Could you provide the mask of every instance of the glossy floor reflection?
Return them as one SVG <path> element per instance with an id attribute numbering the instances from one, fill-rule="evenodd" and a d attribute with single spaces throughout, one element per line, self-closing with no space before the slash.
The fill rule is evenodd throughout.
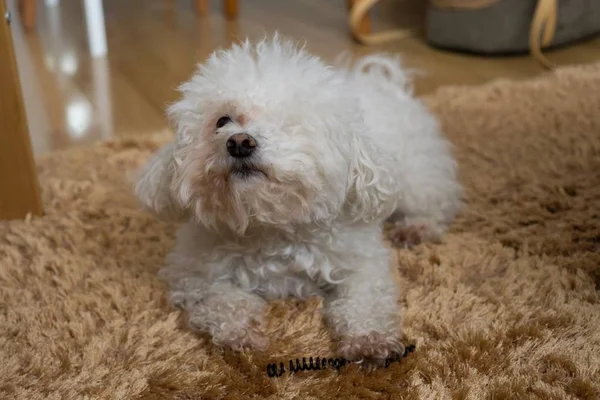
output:
<path id="1" fill-rule="evenodd" d="M 425 94 L 444 84 L 478 84 L 500 77 L 517 79 L 531 77 L 545 71 L 527 55 L 507 58 L 484 58 L 438 51 L 430 47 L 419 36 L 375 48 L 367 48 L 354 43 L 348 34 L 346 0 L 240 0 L 240 15 L 234 22 L 222 18 L 220 1 L 211 1 L 211 14 L 201 18 L 195 13 L 193 0 L 103 0 L 108 53 L 105 57 L 93 58 L 90 53 L 83 0 L 47 0 L 39 4 L 36 32 L 24 34 L 18 16 L 11 24 L 34 152 L 39 154 L 76 145 L 84 145 L 110 137 L 128 134 L 146 135 L 167 127 L 164 108 L 177 97 L 176 87 L 192 73 L 196 63 L 205 59 L 213 50 L 245 37 L 260 38 L 277 30 L 283 35 L 306 41 L 308 49 L 328 60 L 333 60 L 340 52 L 347 51 L 354 56 L 382 50 L 402 53 L 407 64 L 424 72 L 416 81 L 417 94 Z M 374 27 L 385 27 L 418 23 L 422 19 L 424 1 L 412 0 L 414 7 L 407 3 L 386 2 L 374 17 Z M 548 58 L 559 65 L 600 61 L 600 38 L 549 53 Z M 7 2 L 15 15 L 14 0 Z"/>

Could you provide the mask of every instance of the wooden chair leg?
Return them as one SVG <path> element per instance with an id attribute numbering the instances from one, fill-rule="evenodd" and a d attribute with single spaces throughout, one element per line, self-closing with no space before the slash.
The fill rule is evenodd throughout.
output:
<path id="1" fill-rule="evenodd" d="M 43 212 L 37 173 L 34 161 L 24 107 L 11 32 L 7 23 L 3 23 L 6 10 L 4 1 L 0 1 L 0 14 L 2 18 L 0 25 L 0 52 L 2 59 L 0 66 L 0 117 L 2 124 L 0 136 L 0 220 L 6 219 L 23 218 L 28 214 L 39 215 Z"/>
<path id="2" fill-rule="evenodd" d="M 196 12 L 200 15 L 205 15 L 208 13 L 209 7 L 209 0 L 195 0 L 195 4 Z"/>
<path id="3" fill-rule="evenodd" d="M 370 19 L 367 15 L 361 22 L 359 28 L 359 33 L 363 34 L 367 34 L 371 32 L 371 23 Z M 354 5 L 364 0 L 347 0 L 347 4 L 348 10 L 351 10 Z"/>
<path id="4" fill-rule="evenodd" d="M 238 13 L 238 0 L 223 0 L 223 12 L 226 18 L 233 18 L 237 17 Z"/>
<path id="5" fill-rule="evenodd" d="M 34 29 L 36 24 L 37 8 L 37 0 L 18 0 L 19 4 L 18 7 L 21 14 L 23 25 L 26 31 L 30 31 Z"/>
<path id="6" fill-rule="evenodd" d="M 226 18 L 232 19 L 238 16 L 238 0 L 223 0 L 223 13 Z M 195 4 L 196 12 L 200 15 L 204 15 L 208 14 L 209 10 L 209 0 L 195 0 Z"/>

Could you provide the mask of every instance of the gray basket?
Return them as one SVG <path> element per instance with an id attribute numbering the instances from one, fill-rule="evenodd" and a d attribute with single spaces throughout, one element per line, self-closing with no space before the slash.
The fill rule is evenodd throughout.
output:
<path id="1" fill-rule="evenodd" d="M 427 39 L 432 45 L 443 48 L 485 54 L 501 54 L 526 52 L 530 50 L 529 40 L 532 21 L 538 0 L 500 0 L 493 4 L 479 8 L 460 8 L 440 7 L 431 2 L 427 15 L 426 28 Z M 557 24 L 553 39 L 549 48 L 567 44 L 600 33 L 600 0 L 558 0 Z"/>

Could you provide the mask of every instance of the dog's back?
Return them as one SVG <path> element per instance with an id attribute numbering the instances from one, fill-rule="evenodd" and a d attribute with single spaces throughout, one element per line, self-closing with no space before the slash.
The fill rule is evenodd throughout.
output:
<path id="1" fill-rule="evenodd" d="M 404 68 L 398 58 L 379 54 L 367 56 L 358 60 L 348 71 L 357 96 L 364 111 L 364 117 L 368 130 L 364 133 L 372 143 L 378 147 L 386 167 L 394 175 L 402 189 L 400 211 L 405 215 L 425 215 L 436 221 L 434 225 L 444 225 L 453 218 L 459 206 L 460 188 L 456 181 L 457 167 L 451 151 L 450 143 L 446 140 L 436 117 L 412 91 L 412 71 Z"/>

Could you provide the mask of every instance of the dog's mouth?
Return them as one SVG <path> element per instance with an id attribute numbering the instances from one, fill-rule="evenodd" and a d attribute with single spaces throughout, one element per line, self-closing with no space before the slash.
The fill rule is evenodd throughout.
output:
<path id="1" fill-rule="evenodd" d="M 260 176 L 265 177 L 267 176 L 265 172 L 259 167 L 255 165 L 247 163 L 240 163 L 233 166 L 230 170 L 230 175 L 240 178 L 245 179 L 255 176 L 260 177 Z"/>

